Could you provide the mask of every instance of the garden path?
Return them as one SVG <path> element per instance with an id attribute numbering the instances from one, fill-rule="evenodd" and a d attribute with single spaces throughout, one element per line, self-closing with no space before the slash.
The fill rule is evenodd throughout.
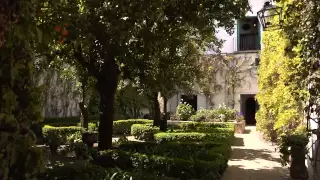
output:
<path id="1" fill-rule="evenodd" d="M 229 166 L 223 175 L 222 180 L 289 180 L 288 171 L 287 167 L 282 167 L 280 161 L 280 154 L 275 151 L 277 147 L 269 143 L 264 141 L 256 130 L 256 126 L 247 126 L 244 134 L 235 134 L 236 139 L 232 147 L 232 155 L 228 163 Z"/>

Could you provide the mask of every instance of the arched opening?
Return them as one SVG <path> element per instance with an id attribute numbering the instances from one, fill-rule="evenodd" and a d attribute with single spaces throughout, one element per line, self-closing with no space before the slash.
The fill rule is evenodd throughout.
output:
<path id="1" fill-rule="evenodd" d="M 256 120 L 255 115 L 257 108 L 257 103 L 255 99 L 253 98 L 255 97 L 248 97 L 248 98 L 245 103 L 245 114 L 244 112 L 245 117 L 244 117 L 246 121 L 246 124 L 250 125 L 254 125 L 256 124 Z"/>
<path id="2" fill-rule="evenodd" d="M 197 108 L 197 95 L 181 95 L 182 102 L 185 102 L 191 105 L 196 112 Z"/>

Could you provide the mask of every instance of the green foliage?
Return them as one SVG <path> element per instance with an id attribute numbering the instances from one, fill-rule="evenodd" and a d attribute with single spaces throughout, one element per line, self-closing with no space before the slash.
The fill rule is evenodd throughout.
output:
<path id="1" fill-rule="evenodd" d="M 158 133 L 154 135 L 154 138 L 156 142 L 161 143 L 174 141 L 181 142 L 192 142 L 211 141 L 226 141 L 230 140 L 230 134 L 228 133 L 219 133 L 221 132 L 213 133 L 206 133 L 194 132 L 190 132 L 182 133 L 184 132 L 178 133 L 167 133 L 161 132 L 163 133 Z"/>
<path id="2" fill-rule="evenodd" d="M 35 66 L 35 47 L 45 38 L 42 38 L 42 30 L 40 29 L 36 20 L 40 9 L 39 5 L 30 0 L 21 0 L 17 1 L 0 1 L 0 12 L 0 68 L 0 128 L 0 180 L 7 180 L 19 179 L 28 180 L 35 179 L 38 173 L 44 171 L 44 164 L 43 149 L 35 146 L 36 139 L 34 134 L 30 128 L 30 124 L 38 124 L 42 119 L 41 115 L 43 110 L 41 104 L 43 96 L 41 87 L 34 83 L 34 76 L 38 70 Z"/>
<path id="3" fill-rule="evenodd" d="M 140 110 L 143 108 L 148 108 L 148 100 L 146 96 L 142 93 L 140 93 L 138 87 L 136 87 L 131 83 L 127 81 L 121 81 L 118 86 L 118 89 L 116 95 L 116 108 L 117 112 L 119 115 L 123 115 L 125 119 L 134 118 L 138 118 L 142 115 L 141 114 Z"/>
<path id="4" fill-rule="evenodd" d="M 206 161 L 213 161 L 217 158 L 220 158 L 219 154 L 224 156 L 227 162 L 231 152 L 231 148 L 229 144 L 224 142 L 200 142 L 202 143 L 196 142 L 172 142 L 160 144 L 153 142 L 127 142 L 120 144 L 117 148 L 124 151 L 136 152 L 146 154 L 150 154 L 161 155 L 169 157 L 179 158 L 186 159 L 198 159 Z"/>
<path id="5" fill-rule="evenodd" d="M 133 124 L 131 127 L 131 135 L 135 137 L 136 139 L 141 140 L 146 140 L 144 141 L 153 140 L 154 138 L 154 134 L 155 134 L 161 130 L 157 127 L 153 127 L 152 124 Z"/>
<path id="6" fill-rule="evenodd" d="M 176 113 L 178 116 L 180 120 L 185 121 L 189 120 L 190 117 L 194 114 L 194 110 L 192 106 L 190 104 L 184 103 L 180 103 L 177 108 Z"/>
<path id="7" fill-rule="evenodd" d="M 176 158 L 172 158 L 153 155 L 152 156 L 143 154 L 126 152 L 124 151 L 108 150 L 110 151 L 103 151 L 99 157 L 93 161 L 94 163 L 104 167 L 118 167 L 122 169 L 132 169 L 137 170 L 143 168 L 145 171 L 150 172 L 156 171 L 161 175 L 177 178 L 186 178 L 209 179 L 219 179 L 221 170 L 220 165 L 223 160 L 210 162 L 194 159 L 196 160 L 189 160 Z"/>
<path id="8" fill-rule="evenodd" d="M 302 152 L 307 153 L 306 148 L 309 141 L 308 136 L 307 138 L 306 132 L 295 132 L 295 133 L 288 135 L 283 135 L 280 137 L 279 146 L 279 152 L 281 153 L 282 165 L 286 165 L 290 163 L 289 158 L 290 155 L 295 155 L 295 153 L 293 153 L 293 151 L 298 150 Z"/>
<path id="9" fill-rule="evenodd" d="M 303 116 L 304 106 L 307 95 L 306 86 L 304 82 L 304 78 L 302 75 L 305 64 L 303 60 L 296 54 L 292 52 L 288 52 L 288 48 L 292 47 L 287 33 L 281 30 L 274 31 L 268 31 L 264 32 L 262 42 L 264 46 L 261 52 L 261 59 L 258 71 L 259 73 L 259 77 L 258 84 L 260 91 L 257 95 L 257 99 L 259 103 L 260 107 L 256 115 L 257 125 L 257 129 L 263 133 L 265 137 L 274 141 L 283 134 L 290 134 L 294 132 L 296 128 L 302 123 L 304 118 Z M 278 5 L 283 6 L 283 3 Z M 284 20 L 287 22 L 288 18 Z"/>
<path id="10" fill-rule="evenodd" d="M 197 111 L 196 114 L 192 115 L 190 118 L 191 121 L 202 122 L 210 122 L 221 121 L 234 120 L 236 116 L 236 111 L 233 109 L 228 108 L 224 106 L 222 106 L 216 109 L 202 109 Z M 221 119 L 221 115 L 223 115 L 223 119 Z"/>
<path id="11" fill-rule="evenodd" d="M 219 119 L 224 122 L 228 120 L 234 120 L 236 116 L 236 110 L 232 109 L 231 109 L 224 104 L 220 104 L 216 110 L 216 114 L 218 114 Z"/>
<path id="12" fill-rule="evenodd" d="M 76 116 L 73 116 L 69 117 L 48 117 L 44 119 L 43 123 L 44 125 L 57 126 L 77 126 L 80 121 L 80 117 Z M 98 116 L 96 115 L 91 115 L 90 117 L 89 115 L 89 120 L 92 122 L 97 122 Z"/>
<path id="13" fill-rule="evenodd" d="M 111 126 L 113 118 L 114 100 L 118 82 L 121 77 L 133 80 L 139 79 L 141 84 L 157 79 L 162 80 L 166 78 L 154 78 L 151 74 L 156 73 L 163 77 L 166 73 L 157 73 L 161 68 L 170 70 L 188 65 L 188 63 L 180 64 L 180 59 L 189 57 L 180 55 L 190 54 L 193 46 L 206 51 L 206 44 L 211 44 L 218 47 L 221 43 L 215 36 L 216 29 L 223 26 L 229 34 L 234 29 L 234 20 L 244 16 L 249 8 L 248 0 L 230 0 L 221 2 L 206 0 L 202 3 L 191 1 L 150 1 L 123 3 L 122 1 L 113 1 L 103 0 L 95 2 L 88 1 L 67 1 L 49 2 L 46 7 L 44 21 L 47 28 L 59 24 L 68 23 L 69 36 L 63 38 L 59 45 L 55 46 L 54 50 L 62 50 L 59 54 L 62 58 L 70 58 L 70 51 L 73 55 L 73 58 L 95 78 L 100 96 L 101 117 L 100 121 L 106 121 L 100 124 L 100 133 L 105 135 L 106 139 L 99 139 L 100 148 L 110 148 L 112 141 Z M 171 64 L 171 59 L 178 63 Z M 170 84 L 172 88 L 176 84 Z M 53 39 L 53 43 L 58 42 Z"/>
<path id="14" fill-rule="evenodd" d="M 134 124 L 147 124 L 152 123 L 152 120 L 142 119 L 130 119 L 126 120 L 118 120 L 113 122 L 113 134 L 118 135 L 126 135 L 130 134 L 131 130 L 131 126 Z"/>
<path id="15" fill-rule="evenodd" d="M 90 164 L 79 164 L 81 165 L 64 166 L 60 167 L 56 167 L 52 169 L 48 169 L 45 173 L 41 175 L 41 179 L 44 180 L 76 180 L 80 179 L 85 180 L 120 180 L 124 179 L 125 180 L 129 180 L 131 176 L 130 177 L 128 173 L 115 169 L 106 169 L 102 167 Z"/>
<path id="16" fill-rule="evenodd" d="M 67 127 L 55 127 L 46 125 L 46 126 L 43 127 L 43 133 L 46 143 L 50 145 L 51 144 L 60 145 L 70 143 L 70 141 L 78 137 L 81 137 L 82 128 L 80 127 L 73 126 Z"/>
<path id="17" fill-rule="evenodd" d="M 217 129 L 224 129 L 232 131 L 234 130 L 234 124 L 232 123 L 220 123 L 202 122 L 190 122 L 186 123 L 182 123 L 175 125 L 171 125 L 168 127 L 172 126 L 177 129 L 181 129 L 184 131 L 205 131 L 203 130 L 213 131 Z"/>

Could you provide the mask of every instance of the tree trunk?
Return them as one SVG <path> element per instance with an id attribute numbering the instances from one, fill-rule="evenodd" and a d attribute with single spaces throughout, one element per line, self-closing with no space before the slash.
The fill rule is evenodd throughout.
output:
<path id="1" fill-rule="evenodd" d="M 161 120 L 161 116 L 160 107 L 158 99 L 158 93 L 153 93 L 152 95 L 153 111 L 154 112 L 153 117 L 153 126 L 158 126 L 160 125 L 159 122 Z"/>
<path id="2" fill-rule="evenodd" d="M 163 107 L 163 118 L 161 122 L 160 123 L 160 130 L 164 132 L 167 130 L 167 121 L 169 118 L 169 113 L 167 111 L 167 103 L 168 99 L 167 98 L 163 96 L 163 104 L 164 102 Z"/>
<path id="3" fill-rule="evenodd" d="M 88 109 L 84 106 L 84 102 L 82 101 L 80 102 L 79 103 L 79 107 L 81 111 L 82 117 L 81 122 L 81 126 L 86 129 L 88 129 L 89 118 Z"/>
<path id="4" fill-rule="evenodd" d="M 114 112 L 115 94 L 117 89 L 119 74 L 118 68 L 113 58 L 110 62 L 110 59 L 107 64 L 105 66 L 103 71 L 101 72 L 99 77 L 97 77 L 97 89 L 100 95 L 100 105 L 99 110 L 100 108 L 99 129 L 99 149 L 104 150 L 112 148 L 113 121 L 114 116 Z"/>

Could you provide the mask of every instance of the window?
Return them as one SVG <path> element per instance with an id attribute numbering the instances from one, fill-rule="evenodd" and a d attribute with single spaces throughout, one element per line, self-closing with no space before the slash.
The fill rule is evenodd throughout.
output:
<path id="1" fill-rule="evenodd" d="M 260 29 L 260 25 L 257 17 L 248 17 L 244 19 L 242 19 L 237 21 L 237 50 L 240 51 L 256 50 L 260 50 L 261 48 Z"/>

